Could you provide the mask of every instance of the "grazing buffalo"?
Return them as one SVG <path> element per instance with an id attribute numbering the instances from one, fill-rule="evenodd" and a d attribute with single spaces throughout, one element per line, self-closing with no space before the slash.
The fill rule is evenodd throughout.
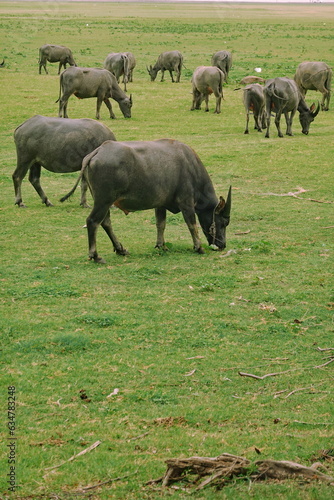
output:
<path id="1" fill-rule="evenodd" d="M 303 97 L 305 97 L 307 90 L 316 90 L 322 93 L 321 109 L 325 111 L 329 110 L 329 106 L 331 93 L 331 88 L 332 70 L 325 62 L 302 62 L 297 68 L 294 78 Z"/>
<path id="2" fill-rule="evenodd" d="M 209 244 L 215 249 L 222 249 L 226 247 L 225 232 L 230 220 L 231 198 L 231 187 L 226 202 L 222 197 L 218 200 L 209 175 L 196 153 L 188 146 L 175 140 L 164 139 L 153 141 L 106 142 L 86 157 L 83 162 L 80 176 L 74 187 L 61 201 L 65 201 L 74 192 L 82 177 L 88 182 L 94 201 L 94 207 L 87 219 L 89 250 L 89 258 L 97 262 L 104 262 L 96 251 L 96 233 L 100 223 L 109 237 L 117 254 L 126 255 L 127 251 L 118 240 L 112 229 L 110 218 L 110 208 L 113 204 L 125 213 L 141 210 L 155 209 L 157 233 L 156 248 L 165 248 L 164 234 L 167 210 L 175 214 L 181 211 L 192 237 L 195 251 L 203 253 L 196 222 L 196 215 Z"/>
<path id="3" fill-rule="evenodd" d="M 83 158 L 106 140 L 117 140 L 111 130 L 101 123 L 91 119 L 69 119 L 49 117 L 37 115 L 22 123 L 14 132 L 14 138 L 17 155 L 17 167 L 12 176 L 14 184 L 15 196 L 15 203 L 20 207 L 24 207 L 21 192 L 21 182 L 30 168 L 29 180 L 46 206 L 53 206 L 45 194 L 40 184 L 41 167 L 56 173 L 67 173 L 81 170 Z M 84 179 L 81 185 L 81 206 L 87 206 L 86 199 L 87 186 Z"/>
<path id="4" fill-rule="evenodd" d="M 253 112 L 254 120 L 255 124 L 254 129 L 261 132 L 263 128 L 266 128 L 265 105 L 264 97 L 263 88 L 259 83 L 255 83 L 245 87 L 243 95 L 243 100 L 246 112 L 246 128 L 244 133 L 247 134 L 249 133 L 249 116 L 250 112 Z"/>
<path id="5" fill-rule="evenodd" d="M 265 79 L 261 78 L 261 77 L 249 75 L 249 76 L 244 77 L 240 82 L 240 84 L 244 85 L 248 85 L 256 83 L 262 84 L 260 83 L 265 83 Z"/>
<path id="6" fill-rule="evenodd" d="M 223 83 L 226 75 L 217 67 L 213 66 L 200 66 L 195 69 L 192 78 L 192 86 L 193 100 L 191 110 L 199 109 L 203 100 L 205 100 L 206 105 L 205 110 L 207 113 L 209 110 L 208 104 L 209 100 L 209 95 L 213 93 L 216 98 L 216 104 L 215 113 L 221 113 L 221 102 L 223 95 Z"/>
<path id="7" fill-rule="evenodd" d="M 46 62 L 48 61 L 52 63 L 55 62 L 59 62 L 58 74 L 60 74 L 61 68 L 63 66 L 65 70 L 67 63 L 71 66 L 76 66 L 76 64 L 70 49 L 64 46 L 47 44 L 40 47 L 39 52 L 39 75 L 43 66 L 46 74 L 48 74 L 46 67 Z"/>
<path id="8" fill-rule="evenodd" d="M 183 56 L 179 51 L 175 50 L 161 53 L 158 58 L 154 66 L 150 65 L 150 66 L 147 70 L 151 78 L 151 82 L 155 80 L 158 72 L 161 71 L 161 82 L 164 81 L 164 72 L 168 70 L 171 76 L 172 82 L 174 82 L 173 71 L 176 73 L 176 83 L 180 82 L 181 69 L 183 64 Z"/>
<path id="9" fill-rule="evenodd" d="M 213 54 L 211 61 L 212 66 L 215 66 L 222 70 L 225 74 L 225 79 L 227 82 L 228 78 L 228 74 L 232 66 L 232 56 L 231 52 L 224 50 L 223 51 L 219 51 Z"/>
<path id="10" fill-rule="evenodd" d="M 133 82 L 133 71 L 136 65 L 136 60 L 134 54 L 131 52 L 124 52 L 128 59 L 128 73 L 127 78 L 128 82 Z"/>
<path id="11" fill-rule="evenodd" d="M 71 67 L 62 72 L 60 76 L 60 90 L 59 99 L 55 102 L 59 102 L 59 117 L 68 118 L 67 111 L 67 105 L 69 97 L 73 94 L 80 99 L 97 97 L 96 119 L 100 119 L 100 110 L 102 102 L 105 103 L 110 113 L 110 118 L 115 118 L 109 98 L 114 99 L 118 104 L 125 118 L 131 118 L 132 97 L 128 97 L 119 86 L 114 75 L 105 69 L 93 68 L 89 68 Z"/>
<path id="12" fill-rule="evenodd" d="M 128 81 L 129 67 L 129 61 L 128 56 L 124 53 L 109 53 L 106 58 L 104 62 L 104 68 L 111 72 L 115 76 L 118 83 L 119 83 L 120 78 L 123 74 L 124 91 L 127 91 L 126 85 Z"/>
<path id="13" fill-rule="evenodd" d="M 269 138 L 270 119 L 271 113 L 275 113 L 275 123 L 279 137 L 283 137 L 280 127 L 280 119 L 283 112 L 287 126 L 286 134 L 292 136 L 292 124 L 293 118 L 297 110 L 299 111 L 299 118 L 303 134 L 308 135 L 310 124 L 318 114 L 320 106 L 319 103 L 315 111 L 315 103 L 309 108 L 299 90 L 295 81 L 285 77 L 282 78 L 268 79 L 264 87 L 267 125 L 267 131 L 265 137 Z"/>

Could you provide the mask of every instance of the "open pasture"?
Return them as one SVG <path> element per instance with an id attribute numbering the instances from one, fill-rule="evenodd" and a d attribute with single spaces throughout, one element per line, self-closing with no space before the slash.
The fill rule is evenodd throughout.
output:
<path id="1" fill-rule="evenodd" d="M 255 460 L 260 459 L 290 460 L 307 466 L 320 461 L 322 471 L 333 477 L 333 349 L 333 320 L 333 159 L 334 101 L 327 112 L 320 112 L 304 137 L 296 114 L 293 125 L 294 137 L 278 138 L 273 123 L 269 140 L 253 129 L 244 136 L 245 118 L 239 81 L 260 66 L 262 77 L 293 76 L 298 63 L 305 60 L 322 60 L 333 66 L 334 7 L 327 5 L 270 5 L 119 3 L 4 2 L 0 4 L 0 31 L 5 68 L 1 68 L 0 174 L 1 190 L 1 439 L 0 498 L 106 499 L 189 498 L 184 490 L 165 490 L 145 483 L 165 474 L 165 459 L 190 456 L 213 457 L 226 452 Z M 79 207 L 80 190 L 64 205 L 58 201 L 74 184 L 78 174 L 52 174 L 42 169 L 41 184 L 54 206 L 45 208 L 26 176 L 21 187 L 26 209 L 15 207 L 12 177 L 16 162 L 13 129 L 35 114 L 57 116 L 59 87 L 58 64 L 48 64 L 49 75 L 38 75 L 38 48 L 46 42 L 70 46 L 79 66 L 101 67 L 108 52 L 132 51 L 137 60 L 133 81 L 127 87 L 133 98 L 132 119 L 124 119 L 116 103 L 112 101 L 117 120 L 109 120 L 106 106 L 101 108 L 101 121 L 111 128 L 118 140 L 178 139 L 194 148 L 211 175 L 217 195 L 225 195 L 232 184 L 232 210 L 225 252 L 211 252 L 202 234 L 205 255 L 193 254 L 190 234 L 180 215 L 168 214 L 166 235 L 169 252 L 154 250 L 156 233 L 153 210 L 126 215 L 114 208 L 111 213 L 114 230 L 131 255 L 124 257 L 117 256 L 102 229 L 98 230 L 97 246 L 108 264 L 98 265 L 88 260 L 85 221 L 90 210 Z M 332 499 L 334 487 L 324 482 L 298 480 L 253 482 L 239 477 L 217 492 L 211 485 L 192 496 L 209 499 Z M 198 65 L 208 65 L 213 52 L 224 49 L 233 51 L 233 63 L 219 116 L 214 114 L 214 99 L 210 97 L 210 112 L 191 111 L 191 74 Z M 168 74 L 152 83 L 146 69 L 164 50 L 181 50 L 185 59 L 180 84 L 172 84 Z M 70 118 L 95 118 L 96 99 L 78 100 L 72 95 L 67 106 Z M 16 440 L 12 450 L 6 447 L 13 427 L 12 414 L 7 417 L 8 387 L 15 387 Z M 9 452 L 13 451 L 16 492 L 9 493 Z M 306 98 L 308 105 L 321 99 L 320 93 L 308 91 Z M 68 461 L 100 440 L 98 447 Z M 262 380 L 238 374 L 269 375 Z"/>

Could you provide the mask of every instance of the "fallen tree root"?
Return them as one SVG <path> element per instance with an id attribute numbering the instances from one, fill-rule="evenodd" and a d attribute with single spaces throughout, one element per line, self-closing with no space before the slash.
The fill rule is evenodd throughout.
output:
<path id="1" fill-rule="evenodd" d="M 146 484 L 161 483 L 162 487 L 168 487 L 173 482 L 186 480 L 188 484 L 196 486 L 196 490 L 199 490 L 210 484 L 221 487 L 233 477 L 247 477 L 253 481 L 256 481 L 268 479 L 283 480 L 294 478 L 303 478 L 306 480 L 316 480 L 328 483 L 334 486 L 334 477 L 332 477 L 320 472 L 314 468 L 319 464 L 314 464 L 314 467 L 307 467 L 297 463 L 289 461 L 263 460 L 252 463 L 246 458 L 225 453 L 214 458 L 202 457 L 179 458 L 166 460 L 167 468 L 165 475 L 155 480 L 151 480 Z M 193 474 L 196 476 L 191 482 L 189 476 Z"/>

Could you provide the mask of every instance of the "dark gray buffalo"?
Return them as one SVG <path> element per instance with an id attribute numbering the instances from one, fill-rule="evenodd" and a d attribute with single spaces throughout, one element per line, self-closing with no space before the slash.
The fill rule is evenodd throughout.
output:
<path id="1" fill-rule="evenodd" d="M 61 68 L 63 66 L 65 70 L 67 63 L 71 66 L 76 66 L 76 64 L 70 49 L 64 46 L 47 44 L 40 47 L 39 52 L 39 75 L 43 66 L 44 69 L 47 75 L 46 62 L 59 62 L 58 74 L 60 74 Z"/>
<path id="2" fill-rule="evenodd" d="M 246 123 L 245 134 L 249 134 L 249 117 L 250 113 L 253 113 L 254 119 L 255 124 L 254 129 L 260 132 L 266 127 L 265 104 L 263 88 L 260 84 L 255 83 L 245 87 L 243 91 L 243 100 L 246 113 Z"/>
<path id="3" fill-rule="evenodd" d="M 231 52 L 224 50 L 223 51 L 219 51 L 213 54 L 211 61 L 212 66 L 215 66 L 222 70 L 225 74 L 225 78 L 227 82 L 229 72 L 232 66 L 232 56 Z"/>
<path id="4" fill-rule="evenodd" d="M 128 81 L 129 67 L 129 61 L 128 56 L 124 53 L 109 53 L 106 58 L 104 62 L 104 68 L 111 72 L 115 76 L 118 84 L 122 75 L 123 75 L 124 91 L 128 91 L 126 85 Z"/>
<path id="5" fill-rule="evenodd" d="M 267 80 L 264 89 L 266 111 L 267 129 L 265 137 L 269 138 L 270 119 L 271 113 L 275 113 L 275 123 L 279 137 L 283 137 L 280 127 L 280 123 L 281 115 L 284 114 L 287 126 L 286 135 L 292 136 L 292 124 L 293 118 L 297 110 L 299 111 L 299 118 L 302 129 L 302 133 L 306 135 L 309 133 L 309 128 L 311 123 L 317 115 L 320 108 L 319 103 L 315 111 L 315 103 L 309 108 L 299 90 L 295 81 L 285 77 L 277 78 Z"/>
<path id="6" fill-rule="evenodd" d="M 325 111 L 329 110 L 329 106 L 331 94 L 331 88 L 332 70 L 325 62 L 302 62 L 297 68 L 294 78 L 304 98 L 305 97 L 307 90 L 313 90 L 320 91 L 322 95 L 321 109 Z"/>
<path id="7" fill-rule="evenodd" d="M 17 155 L 17 167 L 12 176 L 14 184 L 15 196 L 15 202 L 20 208 L 25 206 L 22 200 L 21 189 L 22 181 L 29 169 L 29 180 L 47 207 L 52 205 L 40 185 L 41 166 L 50 172 L 65 173 L 79 171 L 82 165 L 82 161 L 85 156 L 107 140 L 117 140 L 111 130 L 101 123 L 91 119 L 64 119 L 37 115 L 22 123 L 14 132 L 14 138 Z M 87 206 L 86 199 L 87 186 L 84 179 L 81 185 L 81 206 Z"/>
<path id="8" fill-rule="evenodd" d="M 97 97 L 96 119 L 100 119 L 100 109 L 103 101 L 108 109 L 112 119 L 116 118 L 113 112 L 109 98 L 114 99 L 118 104 L 125 118 L 131 118 L 132 96 L 128 97 L 123 91 L 118 84 L 115 76 L 106 69 L 71 67 L 62 72 L 60 76 L 60 85 L 59 104 L 59 117 L 68 118 L 67 111 L 67 105 L 69 97 L 73 94 L 80 99 Z"/>
<path id="9" fill-rule="evenodd" d="M 96 233 L 100 223 L 109 237 L 117 254 L 126 255 L 127 251 L 118 240 L 113 231 L 110 219 L 110 208 L 113 204 L 122 210 L 125 214 L 140 210 L 155 209 L 157 232 L 156 248 L 165 248 L 164 234 L 167 210 L 175 214 L 181 212 L 192 236 L 195 251 L 203 253 L 196 222 L 196 215 L 209 244 L 214 248 L 224 249 L 226 245 L 225 232 L 230 220 L 231 198 L 231 187 L 226 202 L 222 197 L 218 200 L 209 175 L 196 153 L 189 147 L 175 140 L 164 139 L 153 141 L 106 142 L 84 158 L 79 178 L 73 189 L 60 200 L 65 201 L 75 190 L 81 179 L 85 177 L 94 198 L 94 207 L 87 219 L 89 250 L 89 258 L 97 262 L 103 262 L 96 249 Z"/>
<path id="10" fill-rule="evenodd" d="M 208 103 L 210 94 L 214 94 L 216 98 L 216 104 L 215 113 L 221 113 L 221 102 L 223 95 L 223 86 L 225 75 L 218 67 L 212 66 L 200 66 L 195 69 L 192 78 L 192 86 L 193 100 L 191 110 L 199 109 L 203 100 L 205 100 L 206 105 L 205 110 L 207 113 L 209 110 Z"/>
<path id="11" fill-rule="evenodd" d="M 155 81 L 158 72 L 161 71 L 161 82 L 164 81 L 164 72 L 169 71 L 172 81 L 180 82 L 181 71 L 183 63 L 183 56 L 179 51 L 175 50 L 176 51 L 169 51 L 161 53 L 158 58 L 154 66 L 150 65 L 150 66 L 147 70 L 151 78 L 151 81 Z M 174 80 L 173 71 L 176 73 L 176 80 Z"/>

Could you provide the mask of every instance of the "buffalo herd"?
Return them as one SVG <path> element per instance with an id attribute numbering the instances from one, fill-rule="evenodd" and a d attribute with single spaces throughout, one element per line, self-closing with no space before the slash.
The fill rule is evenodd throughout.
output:
<path id="1" fill-rule="evenodd" d="M 46 62 L 59 62 L 60 85 L 58 118 L 37 115 L 27 120 L 15 129 L 14 135 L 17 157 L 17 166 L 13 174 L 16 205 L 24 207 L 21 192 L 22 181 L 29 170 L 29 180 L 46 206 L 53 206 L 40 185 L 41 167 L 56 173 L 81 171 L 74 188 L 60 201 L 68 199 L 81 181 L 81 205 L 87 208 L 86 193 L 88 186 L 94 201 L 94 206 L 86 222 L 88 233 L 89 258 L 97 262 L 105 262 L 96 251 L 96 232 L 99 225 L 105 230 L 117 254 L 126 255 L 127 251 L 116 237 L 111 225 L 110 209 L 113 204 L 125 213 L 151 209 L 155 210 L 157 233 L 156 247 L 165 249 L 164 234 L 167 210 L 173 213 L 181 212 L 190 232 L 196 252 L 203 253 L 197 226 L 197 218 L 210 247 L 222 250 L 226 245 L 226 228 L 230 221 L 231 203 L 231 186 L 226 199 L 216 195 L 209 175 L 196 153 L 186 144 L 170 139 L 119 142 L 109 128 L 99 122 L 101 104 L 105 103 L 111 118 L 115 118 L 110 99 L 116 100 L 124 117 L 131 118 L 132 95 L 127 96 L 127 84 L 133 81 L 133 71 L 136 66 L 136 60 L 132 52 L 108 53 L 102 68 L 77 67 L 71 49 L 60 45 L 43 45 L 39 50 L 39 75 L 42 69 L 47 73 Z M 308 90 L 319 90 L 322 94 L 321 110 L 329 110 L 332 70 L 325 62 L 302 62 L 297 68 L 294 78 L 278 77 L 265 80 L 258 76 L 245 76 L 239 84 L 246 85 L 243 91 L 243 101 L 246 113 L 246 127 L 244 133 L 248 135 L 250 113 L 254 115 L 254 128 L 258 131 L 266 130 L 265 137 L 269 137 L 271 115 L 274 115 L 278 136 L 283 137 L 280 125 L 281 114 L 286 118 L 286 135 L 292 135 L 292 120 L 298 110 L 303 135 L 308 134 L 311 123 L 320 111 L 320 104 L 308 106 L 304 99 Z M 232 63 L 231 52 L 224 50 L 212 54 L 211 65 L 195 67 L 191 80 L 193 98 L 191 110 L 199 110 L 205 100 L 205 111 L 209 111 L 209 96 L 213 93 L 216 99 L 215 113 L 220 114 L 223 95 L 223 84 L 227 82 Z M 159 71 L 163 82 L 165 70 L 169 72 L 172 82 L 179 83 L 184 62 L 182 53 L 175 50 L 161 53 L 153 65 L 146 66 L 151 82 L 155 80 Z M 81 99 L 96 97 L 96 119 L 68 119 L 67 106 L 71 94 Z M 121 76 L 124 90 L 119 86 Z"/>

